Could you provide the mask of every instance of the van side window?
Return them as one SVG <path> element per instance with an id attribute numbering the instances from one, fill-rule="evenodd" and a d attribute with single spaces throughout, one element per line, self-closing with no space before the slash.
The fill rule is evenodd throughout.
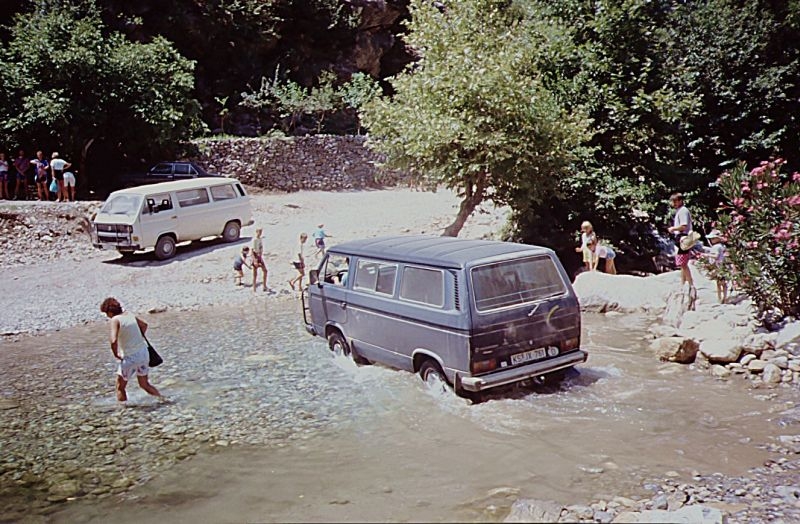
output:
<path id="1" fill-rule="evenodd" d="M 437 270 L 415 267 L 404 267 L 403 272 L 399 297 L 403 300 L 421 303 L 433 306 L 440 307 L 444 306 L 444 274 L 441 270 Z"/>
<path id="2" fill-rule="evenodd" d="M 357 264 L 354 284 L 353 289 L 368 291 L 390 295 L 394 294 L 395 283 L 397 271 L 397 265 L 370 260 L 360 259 Z"/>
<path id="3" fill-rule="evenodd" d="M 322 273 L 324 281 L 330 284 L 346 286 L 349 268 L 349 258 L 338 254 L 330 254 L 327 258 L 325 262 L 324 268 Z"/>
<path id="4" fill-rule="evenodd" d="M 208 203 L 209 199 L 208 194 L 205 188 L 198 189 L 179 191 L 176 194 L 180 207 L 186 207 Z"/>
<path id="5" fill-rule="evenodd" d="M 171 197 L 169 193 L 163 193 L 154 195 L 148 196 L 146 201 L 147 205 L 144 211 L 149 211 L 153 213 L 169 210 L 173 208 Z"/>
<path id="6" fill-rule="evenodd" d="M 237 196 L 232 185 L 228 184 L 230 185 L 212 186 L 210 189 L 212 197 L 214 201 L 233 199 L 237 198 Z"/>
<path id="7" fill-rule="evenodd" d="M 236 184 L 236 188 L 240 196 L 245 196 L 245 192 L 243 188 L 240 184 Z"/>

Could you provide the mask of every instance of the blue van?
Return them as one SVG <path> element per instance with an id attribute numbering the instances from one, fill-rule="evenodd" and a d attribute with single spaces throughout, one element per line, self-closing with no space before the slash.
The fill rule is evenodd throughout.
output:
<path id="1" fill-rule="evenodd" d="M 525 244 L 431 236 L 390 236 L 346 242 L 329 248 L 317 269 L 310 271 L 310 283 L 303 293 L 304 325 L 310 334 L 327 338 L 331 351 L 352 357 L 358 363 L 377 363 L 418 373 L 425 382 L 436 387 L 448 383 L 461 397 L 528 379 L 558 375 L 587 359 L 587 353 L 580 349 L 581 318 L 578 300 L 565 271 L 552 250 Z"/>

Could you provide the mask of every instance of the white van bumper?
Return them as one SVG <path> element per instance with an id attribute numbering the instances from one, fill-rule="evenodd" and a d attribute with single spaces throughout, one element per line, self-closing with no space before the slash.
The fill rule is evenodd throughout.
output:
<path id="1" fill-rule="evenodd" d="M 588 353 L 582 350 L 577 350 L 554 358 L 502 371 L 497 371 L 486 375 L 475 377 L 458 377 L 461 388 L 468 391 L 477 392 L 538 376 L 569 367 L 587 361 Z"/>

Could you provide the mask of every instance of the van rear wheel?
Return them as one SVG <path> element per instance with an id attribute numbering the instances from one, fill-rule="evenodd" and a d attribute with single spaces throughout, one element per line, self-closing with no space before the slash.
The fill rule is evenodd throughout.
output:
<path id="1" fill-rule="evenodd" d="M 445 375 L 438 363 L 431 359 L 423 361 L 419 371 L 420 376 L 427 387 L 431 390 L 437 393 L 449 393 L 449 385 Z"/>
<path id="2" fill-rule="evenodd" d="M 236 221 L 231 221 L 225 224 L 222 236 L 225 242 L 233 242 L 239 239 L 240 235 L 240 226 Z"/>
<path id="3" fill-rule="evenodd" d="M 175 241 L 172 237 L 168 235 L 164 235 L 158 239 L 157 243 L 155 247 L 155 255 L 157 259 L 161 260 L 165 260 L 170 258 L 175 255 L 176 247 Z"/>

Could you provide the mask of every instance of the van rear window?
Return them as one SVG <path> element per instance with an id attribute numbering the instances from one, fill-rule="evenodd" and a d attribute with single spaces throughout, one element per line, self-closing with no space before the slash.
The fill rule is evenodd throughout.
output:
<path id="1" fill-rule="evenodd" d="M 471 272 L 472 283 L 477 310 L 482 312 L 531 302 L 562 294 L 566 291 L 565 285 L 555 264 L 549 256 L 538 256 L 529 258 L 502 262 L 473 268 Z"/>

